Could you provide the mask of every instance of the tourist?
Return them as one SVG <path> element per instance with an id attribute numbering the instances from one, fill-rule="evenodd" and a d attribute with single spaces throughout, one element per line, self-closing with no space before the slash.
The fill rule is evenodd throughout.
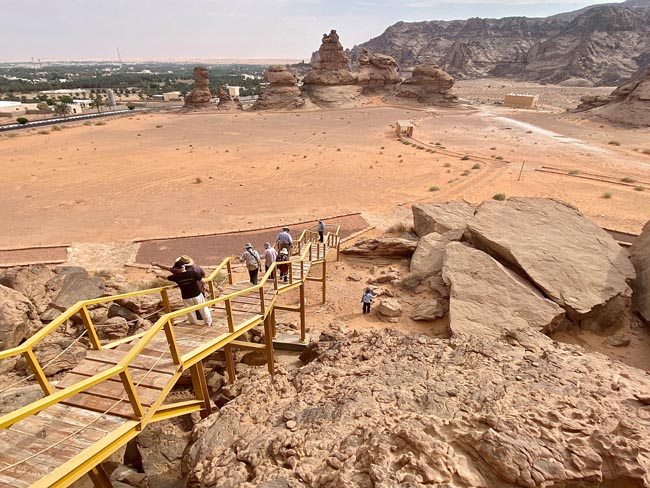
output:
<path id="1" fill-rule="evenodd" d="M 323 220 L 319 219 L 317 228 L 318 230 L 319 238 L 319 242 L 324 242 L 324 236 L 325 224 Z"/>
<path id="2" fill-rule="evenodd" d="M 199 287 L 199 282 L 201 281 L 201 277 L 198 272 L 193 269 L 187 269 L 183 264 L 180 268 L 171 267 L 172 275 L 168 276 L 167 280 L 177 283 L 180 290 L 184 305 L 188 307 L 205 303 L 205 298 Z M 204 322 L 208 326 L 212 326 L 212 316 L 208 306 L 198 309 Z M 190 323 L 195 324 L 199 323 L 194 313 L 189 313 L 188 316 Z"/>
<path id="3" fill-rule="evenodd" d="M 249 273 L 250 282 L 254 285 L 256 285 L 258 276 L 259 269 L 261 265 L 261 259 L 259 253 L 253 248 L 252 244 L 248 243 L 245 246 L 245 250 L 241 257 L 240 256 L 240 261 L 246 263 L 246 267 Z"/>
<path id="4" fill-rule="evenodd" d="M 202 280 L 205 278 L 206 274 L 202 267 L 195 264 L 194 260 L 187 255 L 183 255 L 176 258 L 174 264 L 170 267 L 156 262 L 152 262 L 151 265 L 156 266 L 167 271 L 172 272 L 181 268 L 184 266 L 187 271 L 194 271 L 198 273 L 200 277 L 198 284 L 200 290 L 205 296 L 205 282 Z M 196 310 L 196 314 L 197 318 L 201 318 L 200 311 Z"/>
<path id="5" fill-rule="evenodd" d="M 289 272 L 289 260 L 290 260 L 288 251 L 286 248 L 282 248 L 279 254 L 277 267 L 280 273 L 280 278 L 286 283 L 288 282 Z"/>
<path id="6" fill-rule="evenodd" d="M 264 242 L 264 250 L 261 256 L 265 262 L 265 272 L 267 272 L 272 266 L 274 262 L 276 262 L 278 255 L 278 253 L 275 248 L 271 246 L 270 242 Z M 271 280 L 275 278 L 275 271 L 270 276 Z"/>
<path id="7" fill-rule="evenodd" d="M 371 288 L 366 288 L 366 289 L 362 296 L 361 301 L 363 305 L 363 314 L 369 314 L 371 309 L 371 305 L 376 297 L 372 292 Z"/>
<path id="8" fill-rule="evenodd" d="M 293 245 L 293 240 L 289 232 L 289 227 L 283 227 L 281 231 L 276 238 L 275 244 L 276 242 L 280 250 L 287 249 L 289 254 L 291 254 L 291 249 Z"/>

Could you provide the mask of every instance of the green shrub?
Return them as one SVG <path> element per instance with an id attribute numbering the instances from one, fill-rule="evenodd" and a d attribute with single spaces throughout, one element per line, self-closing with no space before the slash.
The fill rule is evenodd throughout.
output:
<path id="1" fill-rule="evenodd" d="M 576 175 L 580 174 L 580 171 L 578 170 L 570 170 L 568 173 L 568 175 Z"/>
<path id="2" fill-rule="evenodd" d="M 429 189 L 429 191 L 433 192 L 441 190 L 440 189 L 440 187 L 436 186 L 431 186 Z"/>
<path id="3" fill-rule="evenodd" d="M 630 177 L 625 177 L 621 179 L 622 182 L 627 183 L 634 183 L 636 180 Z"/>
<path id="4" fill-rule="evenodd" d="M 477 163 L 472 166 L 473 171 L 474 170 L 476 170 L 481 169 L 481 165 L 478 163 Z"/>
<path id="5" fill-rule="evenodd" d="M 62 128 L 59 126 L 52 126 L 52 131 L 62 131 Z"/>
<path id="6" fill-rule="evenodd" d="M 620 142 L 612 140 L 607 143 L 607 144 L 616 146 L 620 146 L 621 145 Z"/>
<path id="7" fill-rule="evenodd" d="M 47 130 L 42 130 L 37 133 L 41 135 L 47 135 L 51 133 Z"/>
<path id="8" fill-rule="evenodd" d="M 445 164 L 444 162 L 443 167 L 449 167 L 452 165 L 448 162 L 446 163 Z"/>
<path id="9" fill-rule="evenodd" d="M 506 198 L 506 194 L 504 193 L 495 193 L 497 194 L 493 195 L 492 199 L 499 201 L 504 201 Z"/>
<path id="10" fill-rule="evenodd" d="M 30 121 L 26 118 L 24 117 L 18 117 L 16 120 L 18 123 L 23 125 L 29 122 Z"/>
<path id="11" fill-rule="evenodd" d="M 471 158 L 467 155 L 465 155 L 460 158 L 460 159 L 464 161 L 467 160 L 468 160 Z"/>
<path id="12" fill-rule="evenodd" d="M 135 109 L 135 105 L 132 103 L 131 103 L 127 104 L 128 111 L 129 110 L 133 110 Z"/>
<path id="13" fill-rule="evenodd" d="M 636 191 L 637 191 L 641 192 L 645 190 L 645 188 L 640 186 L 638 186 L 633 189 Z"/>
<path id="14" fill-rule="evenodd" d="M 607 199 L 611 199 L 612 197 L 612 193 L 610 192 L 605 192 L 602 194 L 602 198 Z"/>

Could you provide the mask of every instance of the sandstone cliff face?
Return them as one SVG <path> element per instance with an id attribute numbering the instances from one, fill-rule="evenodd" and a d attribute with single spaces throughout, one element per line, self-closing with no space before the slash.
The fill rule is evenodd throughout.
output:
<path id="1" fill-rule="evenodd" d="M 650 1 L 639 0 L 618 5 L 596 6 L 577 12 L 543 18 L 512 17 L 500 19 L 474 19 L 451 21 L 399 22 L 390 27 L 380 36 L 360 45 L 351 51 L 354 60 L 362 48 L 394 57 L 403 70 L 425 62 L 433 62 L 457 78 L 499 76 L 551 83 L 557 83 L 570 78 L 585 78 L 597 85 L 617 84 L 630 77 L 638 68 L 636 57 L 650 50 Z"/>

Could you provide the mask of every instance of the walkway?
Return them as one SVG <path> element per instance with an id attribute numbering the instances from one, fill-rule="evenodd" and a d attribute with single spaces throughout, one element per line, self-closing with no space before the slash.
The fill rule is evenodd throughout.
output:
<path id="1" fill-rule="evenodd" d="M 24 488 L 66 487 L 88 472 L 96 488 L 111 487 L 110 481 L 100 463 L 135 436 L 149 423 L 198 411 L 205 417 L 212 412 L 202 360 L 217 351 L 224 350 L 230 382 L 236 381 L 232 349 L 263 351 L 266 355 L 268 371 L 274 374 L 275 309 L 300 313 L 301 339 L 305 339 L 305 285 L 308 280 L 320 282 L 325 301 L 328 252 L 335 252 L 338 258 L 339 230 L 326 234 L 325 243 L 319 243 L 315 231 L 305 230 L 295 244 L 287 283 L 280 281 L 274 265 L 254 287 L 247 282 L 234 283 L 231 258 L 226 258 L 207 279 L 213 322 L 213 327 L 188 325 L 185 316 L 203 305 L 172 311 L 168 292 L 171 286 L 79 302 L 20 346 L 0 353 L 0 360 L 22 354 L 45 394 L 44 398 L 0 418 L 0 487 Z M 100 341 L 89 311 L 94 304 L 159 293 L 167 313 L 145 332 L 109 343 Z M 83 335 L 90 345 L 86 358 L 55 385 L 50 383 L 34 353 L 35 347 L 74 315 L 79 315 L 85 326 Z M 191 400 L 168 402 L 168 396 L 183 372 L 190 370 L 194 396 Z M 244 341 L 241 336 L 256 326 L 264 326 L 265 343 L 261 344 Z M 300 298 L 298 306 L 281 305 L 279 298 L 290 290 L 299 290 Z M 315 265 L 320 265 L 320 276 L 311 276 Z"/>

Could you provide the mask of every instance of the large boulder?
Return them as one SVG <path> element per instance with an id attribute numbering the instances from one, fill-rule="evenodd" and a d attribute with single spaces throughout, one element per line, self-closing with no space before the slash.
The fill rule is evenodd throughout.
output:
<path id="1" fill-rule="evenodd" d="M 633 283 L 633 308 L 646 322 L 650 322 L 650 221 L 644 227 L 641 233 L 632 246 L 630 252 L 630 258 L 634 266 L 636 273 L 636 277 Z"/>
<path id="2" fill-rule="evenodd" d="M 258 110 L 286 110 L 297 109 L 305 107 L 307 101 L 298 87 L 296 77 L 286 66 L 280 65 L 271 65 L 264 74 L 264 78 L 269 84 L 260 95 L 254 104 L 253 109 Z"/>
<path id="3" fill-rule="evenodd" d="M 407 258 L 412 256 L 418 246 L 418 242 L 413 240 L 393 237 L 381 237 L 377 238 L 372 238 L 362 239 L 340 251 L 344 254 L 361 257 L 375 258 L 379 257 L 396 258 Z"/>
<path id="4" fill-rule="evenodd" d="M 444 234 L 453 230 L 459 230 L 464 231 L 468 222 L 473 218 L 475 210 L 475 206 L 462 202 L 448 202 L 446 203 L 419 203 L 412 206 L 414 226 L 415 231 L 418 236 L 423 237 L 433 232 Z"/>
<path id="5" fill-rule="evenodd" d="M 54 277 L 54 272 L 48 267 L 44 265 L 32 265 L 9 268 L 0 274 L 0 284 L 16 290 L 26 296 L 36 308 L 39 314 L 44 312 L 51 301 L 50 290 L 47 285 L 48 281 Z"/>
<path id="6" fill-rule="evenodd" d="M 444 254 L 446 245 L 450 242 L 460 240 L 465 229 L 458 229 L 452 230 L 441 235 L 436 232 L 433 232 L 421 238 L 410 262 L 410 272 L 423 279 L 440 273 L 443 266 Z"/>
<path id="7" fill-rule="evenodd" d="M 398 70 L 398 65 L 394 58 L 386 55 L 371 53 L 363 48 L 358 58 L 359 68 L 357 72 L 357 83 L 364 86 L 364 93 L 369 93 L 387 91 L 394 91 L 401 80 Z"/>
<path id="8" fill-rule="evenodd" d="M 10 349 L 20 344 L 23 340 L 31 335 L 41 328 L 42 324 L 38 317 L 37 310 L 27 297 L 17 291 L 0 284 L 0 350 Z"/>
<path id="9" fill-rule="evenodd" d="M 504 333 L 510 330 L 529 327 L 544 333 L 552 332 L 564 319 L 564 310 L 556 304 L 544 298 L 541 293 L 516 274 L 509 270 L 485 253 L 458 242 L 453 242 L 446 245 L 443 273 L 443 277 L 450 286 L 450 329 L 453 334 L 474 335 L 494 339 L 501 337 Z"/>
<path id="10" fill-rule="evenodd" d="M 604 328 L 618 322 L 629 305 L 631 290 L 627 282 L 634 278 L 634 270 L 627 253 L 608 233 L 586 218 L 575 208 L 559 201 L 537 198 L 511 198 L 504 202 L 491 201 L 483 203 L 477 210 L 474 218 L 467 226 L 474 244 L 518 269 L 551 300 L 565 309 L 570 320 L 585 328 Z"/>
<path id="11" fill-rule="evenodd" d="M 97 298 L 102 296 L 105 289 L 103 280 L 99 277 L 90 277 L 86 271 L 83 270 L 79 272 L 68 273 L 61 275 L 62 279 L 61 288 L 58 294 L 51 304 L 52 308 L 63 311 L 80 301 Z"/>
<path id="12" fill-rule="evenodd" d="M 650 483 L 650 419 L 645 405 L 633 395 L 650 391 L 650 378 L 643 371 L 614 362 L 603 355 L 586 353 L 579 347 L 558 343 L 529 328 L 496 340 L 415 337 L 388 330 L 365 333 L 359 331 L 326 350 L 308 365 L 291 371 L 280 367 L 274 378 L 262 373 L 250 378 L 240 396 L 196 425 L 182 465 L 186 488 L 243 486 L 249 488 L 290 487 L 449 487 L 460 488 L 519 487 L 648 487 Z"/>
<path id="13" fill-rule="evenodd" d="M 218 94 L 219 102 L 218 100 L 217 108 L 219 111 L 230 112 L 234 112 L 242 110 L 242 105 L 237 99 L 233 99 L 228 90 L 223 87 L 219 87 Z"/>
<path id="14" fill-rule="evenodd" d="M 437 65 L 433 63 L 428 63 L 416 67 L 413 71 L 411 77 L 401 82 L 397 89 L 397 96 L 399 97 L 415 99 L 422 103 L 428 103 L 448 105 L 457 103 L 458 98 L 450 92 L 455 82 L 454 78 L 443 70 Z"/>

